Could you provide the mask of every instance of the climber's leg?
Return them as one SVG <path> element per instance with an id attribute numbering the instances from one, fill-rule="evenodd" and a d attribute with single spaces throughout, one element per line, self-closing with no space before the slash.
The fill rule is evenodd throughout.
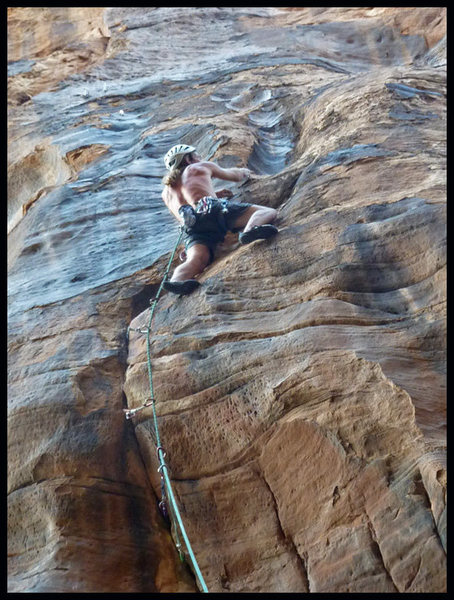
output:
<path id="1" fill-rule="evenodd" d="M 201 284 L 193 277 L 202 273 L 211 260 L 211 253 L 209 248 L 202 244 L 194 244 L 187 249 L 187 257 L 184 263 L 178 266 L 174 271 L 170 281 L 165 282 L 163 287 L 169 291 L 182 295 L 190 293 Z"/>
<path id="2" fill-rule="evenodd" d="M 239 216 L 235 223 L 235 228 L 245 228 L 239 236 L 240 243 L 245 244 L 249 243 L 257 239 L 266 239 L 275 235 L 278 231 L 277 227 L 271 224 L 277 218 L 277 212 L 275 209 L 258 205 L 253 205 Z"/>
<path id="3" fill-rule="evenodd" d="M 243 233 L 252 229 L 253 227 L 272 223 L 277 218 L 277 211 L 273 208 L 257 205 L 252 205 L 238 217 L 234 224 L 234 229 L 243 229 Z"/>
<path id="4" fill-rule="evenodd" d="M 184 263 L 180 265 L 175 269 L 171 278 L 171 281 L 183 281 L 194 277 L 202 272 L 210 262 L 211 258 L 210 248 L 203 244 L 192 244 L 186 251 L 186 259 Z"/>

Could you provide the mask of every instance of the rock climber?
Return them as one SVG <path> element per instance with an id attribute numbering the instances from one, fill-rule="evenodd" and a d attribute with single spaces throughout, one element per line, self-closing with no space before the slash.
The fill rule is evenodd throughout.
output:
<path id="1" fill-rule="evenodd" d="M 274 208 L 243 202 L 227 202 L 226 198 L 234 196 L 229 189 L 215 191 L 212 178 L 238 182 L 248 179 L 252 172 L 246 168 L 223 168 L 211 161 L 203 161 L 193 146 L 179 144 L 171 148 L 165 156 L 164 160 L 168 173 L 163 179 L 164 187 L 162 197 L 166 205 L 184 228 L 185 262 L 175 269 L 170 280 L 164 282 L 164 288 L 169 291 L 181 295 L 189 294 L 201 284 L 194 278 L 200 274 L 213 259 L 216 245 L 224 240 L 227 231 L 242 231 L 239 236 L 240 243 L 246 244 L 258 239 L 266 239 L 275 235 L 279 230 L 272 224 L 278 214 Z"/>

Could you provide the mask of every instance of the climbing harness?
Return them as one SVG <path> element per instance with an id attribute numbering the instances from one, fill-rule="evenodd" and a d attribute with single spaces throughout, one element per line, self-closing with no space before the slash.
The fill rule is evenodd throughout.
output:
<path id="1" fill-rule="evenodd" d="M 212 207 L 212 201 L 211 197 L 202 197 L 198 202 L 196 208 L 196 212 L 200 214 L 207 214 L 211 211 Z"/>
<path id="2" fill-rule="evenodd" d="M 184 227 L 180 227 L 180 233 L 170 258 L 162 280 L 154 299 L 150 302 L 151 306 L 147 328 L 136 328 L 128 327 L 127 333 L 134 331 L 146 335 L 147 363 L 150 391 L 150 398 L 145 401 L 143 405 L 132 409 L 124 409 L 126 419 L 130 419 L 138 412 L 150 406 L 152 406 L 155 431 L 157 455 L 159 464 L 158 471 L 161 477 L 161 487 L 162 497 L 159 507 L 164 519 L 172 524 L 177 549 L 181 560 L 184 561 L 184 555 L 178 531 L 179 530 L 183 538 L 195 572 L 203 592 L 207 593 L 208 589 L 205 582 L 195 557 L 182 520 L 175 498 L 165 459 L 166 453 L 162 447 L 159 432 L 152 378 L 150 343 L 150 334 L 152 321 L 157 303 L 166 280 L 177 249 L 185 231 Z"/>
<path id="3" fill-rule="evenodd" d="M 196 208 L 196 212 L 200 214 L 206 214 L 210 213 L 213 205 L 213 198 L 207 196 L 200 199 L 197 204 Z M 221 213 L 228 213 L 227 203 L 226 199 L 216 199 L 221 205 Z"/>

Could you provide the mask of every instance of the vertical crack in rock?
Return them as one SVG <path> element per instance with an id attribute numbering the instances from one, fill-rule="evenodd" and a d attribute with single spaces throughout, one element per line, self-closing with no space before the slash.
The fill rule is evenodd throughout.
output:
<path id="1" fill-rule="evenodd" d="M 167 530 L 169 534 L 168 539 L 171 540 L 172 546 L 176 543 L 172 535 L 170 526 L 164 519 L 158 507 L 158 503 L 162 500 L 158 497 L 148 476 L 147 466 L 135 431 L 134 423 L 130 422 L 130 426 L 131 436 L 134 441 L 135 452 L 141 463 L 143 471 L 146 475 L 147 486 L 154 501 L 154 502 L 147 507 L 131 503 L 131 519 L 137 523 L 137 517 L 147 520 L 147 514 L 154 512 L 161 523 L 161 527 Z M 148 582 L 144 575 L 150 570 L 150 565 L 144 552 L 139 558 L 139 573 L 142 578 L 142 582 L 141 589 L 145 592 L 149 592 Z M 186 562 L 184 568 L 186 579 L 192 582 L 194 591 L 198 589 L 197 579 L 194 573 Z M 139 534 L 136 543 L 139 548 L 143 542 L 139 529 Z M 179 560 L 177 553 L 177 549 L 175 544 L 174 548 L 174 561 Z M 124 403 L 126 407 L 126 398 L 124 395 Z M 159 589 L 155 591 L 161 592 L 163 590 Z"/>
<path id="2" fill-rule="evenodd" d="M 134 417 L 127 425 L 130 429 L 135 446 L 135 452 L 140 460 L 150 493 L 155 500 L 154 505 L 149 507 L 150 511 L 154 511 L 167 529 L 169 533 L 169 539 L 175 544 L 174 535 L 172 535 L 171 527 L 164 519 L 158 507 L 161 498 L 157 496 L 151 480 L 145 456 L 143 455 L 142 446 L 139 442 L 136 432 Z M 131 308 L 130 317 L 131 321 L 138 315 L 145 311 L 150 305 L 150 303 L 155 297 L 160 285 L 159 283 L 145 284 L 142 289 L 131 297 Z M 129 351 L 129 336 L 125 330 L 125 348 L 124 355 L 125 357 L 122 384 L 123 391 L 125 387 L 127 365 L 127 359 Z M 198 589 L 197 577 L 187 562 L 183 565 L 186 577 L 192 581 L 194 589 Z M 128 408 L 126 393 L 122 391 L 124 407 Z M 174 546 L 175 558 L 177 557 L 177 546 Z M 156 448 L 156 440 L 154 440 L 154 445 Z M 151 407 L 145 410 L 151 411 Z"/>

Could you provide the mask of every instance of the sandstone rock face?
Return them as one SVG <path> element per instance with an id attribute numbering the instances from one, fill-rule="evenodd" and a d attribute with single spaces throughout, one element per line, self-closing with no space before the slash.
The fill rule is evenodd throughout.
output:
<path id="1" fill-rule="evenodd" d="M 197 561 L 210 592 L 446 592 L 446 161 L 446 10 L 442 8 L 165 8 L 119 8 L 8 8 L 8 228 L 8 377 L 8 584 L 10 592 L 193 592 L 201 589 L 188 559 L 182 564 L 175 546 L 175 535 L 157 509 L 161 494 L 152 410 L 148 407 L 127 421 L 122 410 L 141 406 L 149 396 L 146 339 L 139 331 L 149 320 L 149 302 L 157 290 L 178 235 L 177 225 L 160 199 L 164 151 L 179 141 L 195 145 L 203 156 L 225 166 L 249 166 L 256 174 L 244 185 L 222 182 L 240 199 L 277 208 L 279 235 L 242 247 L 230 233 L 192 295 L 182 298 L 163 293 L 152 325 L 151 360 L 160 434 L 180 510 Z"/>

